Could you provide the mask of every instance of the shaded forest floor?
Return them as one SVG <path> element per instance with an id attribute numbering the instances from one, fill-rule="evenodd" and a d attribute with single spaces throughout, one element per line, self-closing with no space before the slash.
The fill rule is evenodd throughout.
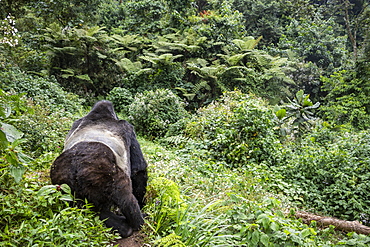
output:
<path id="1" fill-rule="evenodd" d="M 114 243 L 115 245 L 118 244 L 118 247 L 140 247 L 144 246 L 144 237 L 143 233 L 139 232 L 135 232 L 134 234 L 127 238 L 123 238 L 119 239 L 115 242 Z"/>

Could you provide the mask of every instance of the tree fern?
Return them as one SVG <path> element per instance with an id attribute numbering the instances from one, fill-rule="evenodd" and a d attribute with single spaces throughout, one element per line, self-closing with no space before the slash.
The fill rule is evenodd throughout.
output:
<path id="1" fill-rule="evenodd" d="M 203 88 L 207 90 L 210 90 L 211 88 L 207 81 L 201 80 L 203 81 L 201 81 L 195 85 L 194 84 L 194 88 L 192 90 L 193 93 L 196 94 L 200 92 Z"/>
<path id="2" fill-rule="evenodd" d="M 252 37 L 247 37 L 243 40 L 239 39 L 234 39 L 233 42 L 241 51 L 246 51 L 254 49 L 262 38 L 262 36 L 261 36 L 256 39 L 255 39 Z"/>
<path id="3" fill-rule="evenodd" d="M 117 66 L 124 71 L 129 72 L 127 73 L 131 73 L 138 72 L 143 67 L 142 63 L 140 61 L 134 62 L 127 58 L 123 58 L 120 60 L 114 60 Z"/>
<path id="4" fill-rule="evenodd" d="M 164 54 L 158 55 L 154 53 L 148 53 L 144 56 L 139 57 L 143 60 L 150 62 L 153 64 L 165 63 L 166 64 L 174 62 L 177 58 L 182 57 L 182 55 L 174 55 L 170 53 L 166 53 Z"/>

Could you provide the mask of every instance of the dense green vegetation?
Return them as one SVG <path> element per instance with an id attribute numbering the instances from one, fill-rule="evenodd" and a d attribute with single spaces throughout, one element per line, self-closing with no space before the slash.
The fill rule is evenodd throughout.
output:
<path id="1" fill-rule="evenodd" d="M 94 102 L 100 99 L 111 99 L 119 116 L 134 124 L 150 168 L 150 175 L 145 212 L 149 215 L 142 232 L 147 236 L 144 241 L 155 246 L 369 246 L 370 237 L 352 232 L 346 233 L 318 226 L 314 221 L 307 225 L 295 217 L 295 211 L 300 210 L 370 225 L 370 131 L 370 4 L 368 0 L 273 0 L 201 0 L 195 1 L 139 0 L 135 1 L 119 0 L 22 1 L 0 0 L 0 244 L 6 246 L 107 246 L 118 236 L 108 231 L 88 208 L 78 209 L 67 203 L 73 199 L 67 186 L 51 186 L 48 177 L 50 164 L 61 152 L 65 136 L 73 121 L 86 113 Z"/>

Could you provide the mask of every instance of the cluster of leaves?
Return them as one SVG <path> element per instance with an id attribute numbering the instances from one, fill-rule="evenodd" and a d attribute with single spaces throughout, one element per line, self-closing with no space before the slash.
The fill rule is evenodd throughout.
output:
<path id="1" fill-rule="evenodd" d="M 14 127 L 13 124 L 22 113 L 29 111 L 25 101 L 22 94 L 9 94 L 0 89 L 0 156 L 1 154 L 0 164 L 1 178 L 8 180 L 12 180 L 7 176 L 11 175 L 16 182 L 20 181 L 27 167 L 27 165 L 31 160 L 28 156 L 24 154 L 20 146 L 25 140 L 20 138 L 22 138 L 24 134 Z"/>
<path id="2" fill-rule="evenodd" d="M 369 224 L 370 220 L 370 203 L 366 196 L 369 189 L 368 178 L 370 174 L 369 163 L 370 159 L 369 155 L 370 149 L 368 142 L 369 132 L 352 133 L 344 132 L 342 133 L 334 132 L 329 129 L 324 128 L 321 130 L 312 132 L 306 136 L 299 145 L 288 146 L 283 150 L 281 155 L 282 161 L 276 169 L 283 177 L 285 182 L 299 186 L 300 190 L 287 192 L 293 198 L 297 198 L 299 202 L 317 211 L 344 219 L 361 221 L 365 224 Z"/>
<path id="3" fill-rule="evenodd" d="M 135 93 L 162 88 L 179 89 L 179 95 L 192 102 L 191 106 L 197 107 L 209 103 L 226 90 L 233 90 L 236 86 L 245 92 L 252 90 L 259 95 L 267 96 L 270 100 L 277 102 L 289 92 L 283 88 L 293 83 L 285 74 L 286 61 L 270 56 L 265 52 L 253 50 L 261 38 L 255 40 L 244 33 L 241 13 L 234 11 L 228 1 L 215 1 L 207 6 L 218 11 L 205 10 L 198 15 L 178 7 L 184 5 L 191 9 L 189 1 L 181 4 L 164 1 L 126 1 L 122 4 L 104 3 L 106 10 L 110 12 L 114 6 L 126 13 L 120 29 L 111 27 L 96 26 L 93 21 L 86 25 L 62 25 L 55 23 L 50 24 L 32 38 L 26 37 L 28 33 L 24 32 L 22 36 L 25 42 L 34 42 L 36 38 L 42 42 L 31 46 L 39 51 L 39 55 L 19 50 L 15 51 L 24 59 L 17 64 L 27 64 L 24 69 L 31 69 L 45 75 L 54 75 L 59 83 L 67 90 L 88 97 L 107 95 L 115 86 L 123 87 Z M 37 68 L 25 61 L 33 58 L 41 58 L 45 53 L 49 59 L 48 63 Z M 149 37 L 136 35 L 139 29 L 147 34 L 146 28 L 152 27 L 160 30 L 151 30 Z M 169 26 L 174 22 L 181 22 L 184 28 L 179 30 Z M 188 13 L 188 19 L 178 16 L 180 12 Z M 176 8 L 176 11 L 165 11 L 171 7 Z M 21 18 L 20 23 L 26 23 L 25 19 Z M 134 30 L 125 30 L 126 25 Z M 148 14 L 155 16 L 149 19 Z M 134 10 L 127 13 L 128 8 Z"/>
<path id="4" fill-rule="evenodd" d="M 184 135 L 198 143 L 199 147 L 203 147 L 214 160 L 223 161 L 232 166 L 239 166 L 249 162 L 273 162 L 273 157 L 274 151 L 278 146 L 278 141 L 273 130 L 275 125 L 274 116 L 271 110 L 263 100 L 251 95 L 244 94 L 239 91 L 225 92 L 220 100 L 214 102 L 203 108 L 199 109 L 195 115 L 186 125 L 185 131 Z"/>
<path id="5" fill-rule="evenodd" d="M 350 71 L 343 70 L 336 72 L 329 77 L 322 77 L 323 85 L 323 90 L 327 92 L 325 104 L 321 109 L 323 118 L 332 124 L 341 125 L 349 123 L 354 127 L 361 130 L 368 129 L 370 126 L 370 103 L 367 95 L 370 93 L 370 86 L 368 81 L 364 81 L 360 79 Z"/>
<path id="6" fill-rule="evenodd" d="M 151 138 L 160 137 L 164 136 L 167 130 L 170 125 L 187 116 L 188 114 L 184 107 L 185 105 L 183 101 L 169 89 L 159 89 L 155 91 L 146 91 L 143 93 L 136 94 L 134 100 L 129 106 L 129 120 L 134 125 L 137 132 L 144 136 Z"/>
<path id="7" fill-rule="evenodd" d="M 15 23 L 13 18 L 9 13 L 8 16 L 4 19 L 6 20 L 1 20 L 0 37 L 0 45 L 3 47 L 11 46 L 9 47 L 16 46 L 18 43 L 18 38 L 21 36 L 19 36 L 17 28 L 15 28 Z"/>
<path id="8" fill-rule="evenodd" d="M 65 109 L 66 114 L 77 112 L 81 108 L 81 104 L 83 104 L 84 100 L 80 98 L 75 94 L 66 92 L 58 83 L 54 78 L 46 78 L 29 74 L 26 73 L 16 68 L 10 68 L 0 72 L 0 86 L 3 90 L 8 91 L 13 90 L 18 93 L 25 93 L 27 97 L 53 110 L 60 109 Z"/>
<path id="9" fill-rule="evenodd" d="M 276 106 L 274 110 L 275 114 L 279 121 L 278 122 L 279 135 L 285 138 L 292 134 L 297 141 L 305 133 L 311 130 L 312 127 L 315 123 L 316 118 L 315 118 L 313 110 L 315 110 L 320 106 L 320 102 L 313 103 L 310 99 L 310 95 L 304 94 L 303 90 L 299 90 L 296 94 L 293 100 L 288 99 L 290 102 L 282 107 Z"/>
<path id="10" fill-rule="evenodd" d="M 119 112 L 125 116 L 129 116 L 129 105 L 133 102 L 134 98 L 132 94 L 128 89 L 120 87 L 116 87 L 111 90 L 107 96 L 107 100 L 111 101 L 113 103 L 115 111 Z"/>
<path id="11" fill-rule="evenodd" d="M 147 154 L 149 160 L 155 167 L 151 174 L 155 187 L 155 192 L 148 195 L 163 195 L 155 197 L 150 196 L 145 210 L 150 214 L 147 223 L 152 232 L 154 246 L 208 246 L 283 246 L 349 246 L 353 244 L 359 246 L 366 246 L 370 240 L 367 236 L 352 233 L 347 235 L 336 234 L 332 228 L 321 229 L 316 227 L 315 221 L 310 225 L 306 225 L 293 217 L 294 212 L 287 213 L 284 208 L 291 205 L 279 201 L 276 195 L 266 193 L 265 182 L 274 177 L 274 171 L 269 171 L 266 167 L 258 166 L 236 170 L 232 170 L 219 163 L 210 163 L 207 157 L 180 152 L 169 153 L 159 147 L 155 147 L 151 150 L 147 150 L 148 146 L 144 144 L 144 150 Z M 180 201 L 177 186 L 173 181 L 181 184 Z M 161 184 L 157 181 L 167 181 Z M 175 217 L 171 212 L 176 212 Z M 185 204 L 185 210 L 181 209 Z M 169 182 L 168 179 L 174 180 Z"/>
<path id="12" fill-rule="evenodd" d="M 305 61 L 308 62 L 312 62 L 319 67 L 323 69 L 323 73 L 327 75 L 335 71 L 336 68 L 342 68 L 348 65 L 347 63 L 349 54 L 346 48 L 345 36 L 338 36 L 338 24 L 331 19 L 327 20 L 321 17 L 319 13 L 312 20 L 302 19 L 300 20 L 292 19 L 290 23 L 286 28 L 285 34 L 281 36 L 278 45 L 279 49 L 282 51 L 288 50 L 295 53 Z"/>
<path id="13" fill-rule="evenodd" d="M 65 202 L 73 200 L 69 187 L 65 185 L 58 187 L 54 185 L 48 185 L 43 187 L 36 181 L 40 178 L 27 179 L 24 183 L 16 186 L 4 187 L 3 178 L 0 178 L 0 193 L 1 197 L 0 204 L 2 209 L 0 213 L 0 240 L 2 245 L 7 246 L 75 246 L 97 246 L 108 245 L 116 236 L 112 235 L 99 219 L 95 217 L 93 212 L 87 208 L 83 209 L 72 208 Z"/>
<path id="14" fill-rule="evenodd" d="M 184 215 L 187 208 L 187 205 L 183 201 L 180 196 L 180 191 L 178 185 L 174 182 L 170 180 L 163 177 L 155 177 L 157 178 L 152 178 L 148 187 L 146 196 L 148 204 L 147 210 L 153 212 L 151 219 L 154 223 L 152 226 L 155 232 L 159 233 L 166 232 L 168 233 L 171 228 L 173 224 L 179 220 L 180 215 Z"/>
<path id="15" fill-rule="evenodd" d="M 307 95 L 300 90 L 291 102 L 275 113 L 278 118 L 285 121 L 284 126 L 293 131 L 298 128 L 292 139 L 280 145 L 273 130 L 279 128 L 271 108 L 258 98 L 240 93 L 240 91 L 226 92 L 221 99 L 201 109 L 190 119 L 186 121 L 179 135 L 165 138 L 167 143 L 176 144 L 181 149 L 180 153 L 198 155 L 214 162 L 220 162 L 226 167 L 244 167 L 252 174 L 259 177 L 269 186 L 289 196 L 292 201 L 298 202 L 305 207 L 344 219 L 353 220 L 361 220 L 368 225 L 369 205 L 365 195 L 368 188 L 366 181 L 369 171 L 367 166 L 369 157 L 366 142 L 368 133 L 347 133 L 337 138 L 338 132 L 325 130 L 324 126 L 318 126 L 316 131 L 312 131 L 312 124 L 315 119 L 312 113 L 320 104 L 313 104 Z M 210 164 L 211 168 L 202 166 L 203 176 L 217 172 L 215 165 Z M 274 170 L 274 175 L 261 175 L 258 169 L 266 171 L 270 169 Z"/>
<path id="16" fill-rule="evenodd" d="M 116 85 L 118 73 L 114 71 L 113 61 L 107 59 L 106 50 L 109 39 L 103 27 L 96 26 L 88 27 L 87 26 L 64 29 L 64 27 L 56 24 L 54 24 L 47 28 L 43 38 L 45 39 L 45 47 L 50 55 L 49 73 L 55 76 L 60 85 L 72 92 L 78 93 L 79 95 L 90 96 L 97 96 L 97 91 L 101 94 L 105 94 Z"/>
<path id="17" fill-rule="evenodd" d="M 13 3 L 9 1 L 4 1 L 4 10 L 0 14 L 14 13 L 11 26 L 20 30 L 19 34 L 10 36 L 22 42 L 24 49 L 18 45 L 9 53 L 3 55 L 2 60 L 9 61 L 25 69 L 48 75 L 55 75 L 57 80 L 65 89 L 82 95 L 86 98 L 107 95 L 111 89 L 118 86 L 125 88 L 134 93 L 161 88 L 177 89 L 179 95 L 190 102 L 188 107 L 197 108 L 209 103 L 220 96 L 223 91 L 238 88 L 247 94 L 250 90 L 257 95 L 267 98 L 274 104 L 302 88 L 316 100 L 331 104 L 331 97 L 324 99 L 318 73 L 328 76 L 339 69 L 356 69 L 362 74 L 348 84 L 359 85 L 367 81 L 367 61 L 366 50 L 369 45 L 366 31 L 369 24 L 366 18 L 369 14 L 367 2 L 356 1 L 352 6 L 347 0 L 323 1 L 298 0 L 294 2 L 282 0 L 269 1 L 265 0 L 256 1 L 246 0 L 226 1 L 222 0 L 204 1 L 104 1 L 100 0 L 88 1 L 73 0 L 68 2 L 34 1 Z M 264 37 L 256 39 L 253 46 L 241 48 L 240 41 L 250 43 L 249 36 L 258 37 Z M 271 54 L 288 57 L 290 61 L 271 56 Z M 352 92 L 348 90 L 343 92 L 343 96 L 352 97 Z M 254 48 L 258 42 L 266 51 Z M 351 53 L 352 45 L 354 60 L 347 55 Z M 301 81 L 293 82 L 290 77 Z M 355 92 L 354 97 L 361 93 Z M 361 56 L 361 62 L 356 63 Z"/>
<path id="18" fill-rule="evenodd" d="M 29 75 L 18 70 L 11 69 L 0 72 L 0 87 L 7 91 L 15 90 L 15 95 L 20 93 L 30 100 L 19 99 L 17 103 L 19 109 L 23 103 L 25 109 L 17 117 L 17 121 L 12 121 L 14 126 L 24 133 L 23 138 L 28 141 L 22 143 L 22 147 L 36 157 L 44 153 L 54 151 L 59 152 L 63 144 L 65 134 L 70 127 L 73 115 L 82 109 L 82 105 L 83 99 L 78 98 L 75 94 L 65 92 L 55 80 Z"/>

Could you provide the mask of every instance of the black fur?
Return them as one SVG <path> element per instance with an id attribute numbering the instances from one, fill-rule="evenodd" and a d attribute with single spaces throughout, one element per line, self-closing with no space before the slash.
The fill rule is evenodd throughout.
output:
<path id="1" fill-rule="evenodd" d="M 112 103 L 108 101 L 99 101 L 85 117 L 75 121 L 66 138 L 65 149 L 52 165 L 50 175 L 53 184 L 69 184 L 77 199 L 85 199 L 94 205 L 94 210 L 100 213 L 100 219 L 105 220 L 106 227 L 112 227 L 120 233 L 122 237 L 130 236 L 132 232 L 139 229 L 144 222 L 140 209 L 144 204 L 144 198 L 147 182 L 147 166 L 133 128 L 128 122 L 118 119 L 113 109 Z M 112 207 L 118 207 L 123 216 L 117 215 L 110 211 Z"/>

